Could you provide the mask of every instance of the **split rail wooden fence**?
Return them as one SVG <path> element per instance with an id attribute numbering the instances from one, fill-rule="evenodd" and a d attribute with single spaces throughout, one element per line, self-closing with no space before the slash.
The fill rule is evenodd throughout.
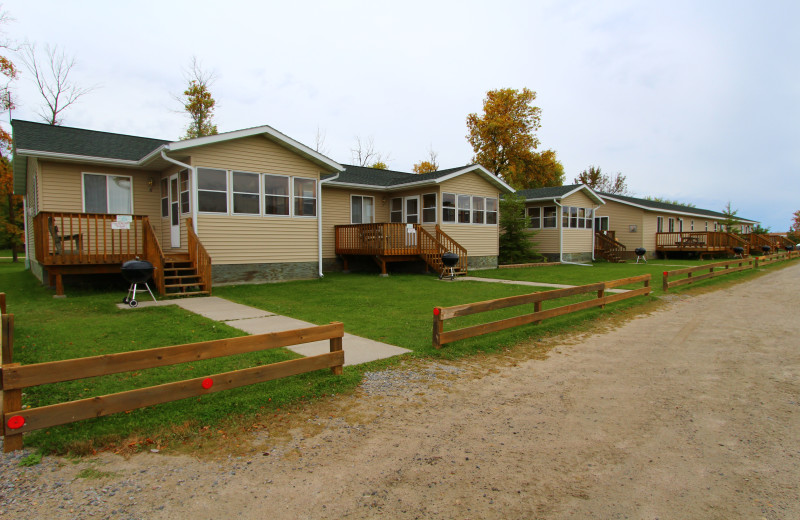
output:
<path id="1" fill-rule="evenodd" d="M 663 272 L 662 286 L 664 292 L 668 292 L 670 288 L 741 271 L 751 269 L 756 269 L 760 266 L 771 264 L 777 262 L 800 257 L 800 252 L 793 251 L 758 257 L 753 256 L 745 259 L 737 259 L 719 262 L 681 269 Z M 686 275 L 685 278 L 674 279 L 676 276 Z M 695 276 L 695 274 L 704 271 L 708 271 L 707 273 Z"/>
<path id="2" fill-rule="evenodd" d="M 341 375 L 344 362 L 344 353 L 342 349 L 343 323 L 336 322 L 326 325 L 286 331 L 82 358 L 27 365 L 11 363 L 11 342 L 13 334 L 13 314 L 8 329 L 6 315 L 3 315 L 3 358 L 1 367 L 3 402 L 2 425 L 5 452 L 22 449 L 22 433 L 59 425 L 240 387 L 328 368 L 336 375 Z M 30 409 L 22 409 L 21 396 L 24 389 L 36 386 L 105 375 L 198 361 L 312 342 L 330 339 L 330 352 L 318 355 L 127 391 Z"/>
<path id="3" fill-rule="evenodd" d="M 646 274 L 628 278 L 573 287 L 533 293 L 448 307 L 435 307 L 433 313 L 433 346 L 438 349 L 443 345 L 460 340 L 531 323 L 538 323 L 543 320 L 595 307 L 603 307 L 607 304 L 650 293 L 651 274 Z M 444 320 L 527 304 L 534 304 L 534 313 L 449 331 L 444 331 Z M 597 298 L 544 310 L 541 302 L 593 292 L 597 293 Z M 635 283 L 643 283 L 643 287 L 606 296 L 605 290 Z"/>

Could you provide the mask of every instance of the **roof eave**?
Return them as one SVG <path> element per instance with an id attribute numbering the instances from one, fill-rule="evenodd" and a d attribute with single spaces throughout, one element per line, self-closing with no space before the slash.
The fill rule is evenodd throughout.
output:
<path id="1" fill-rule="evenodd" d="M 631 206 L 647 211 L 656 212 L 662 212 L 672 214 L 690 216 L 699 218 L 720 219 L 724 218 L 724 216 L 709 215 L 687 211 L 682 211 L 651 207 L 616 198 L 612 195 L 605 195 L 605 198 L 614 202 Z M 757 223 L 760 222 L 742 218 L 736 218 L 737 221 L 748 223 Z"/>
<path id="2" fill-rule="evenodd" d="M 97 164 L 102 164 L 129 167 L 141 167 L 141 161 L 109 158 L 89 156 L 42 151 L 21 149 L 17 149 L 15 153 L 28 157 L 33 157 L 41 159 L 53 159 L 71 162 L 85 162 Z"/>

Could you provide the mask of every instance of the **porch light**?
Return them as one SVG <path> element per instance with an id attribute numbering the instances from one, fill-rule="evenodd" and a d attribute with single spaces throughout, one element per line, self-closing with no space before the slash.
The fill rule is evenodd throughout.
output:
<path id="1" fill-rule="evenodd" d="M 150 193 L 151 192 L 153 191 L 154 179 L 153 177 L 149 177 L 147 180 L 147 185 L 149 189 Z"/>

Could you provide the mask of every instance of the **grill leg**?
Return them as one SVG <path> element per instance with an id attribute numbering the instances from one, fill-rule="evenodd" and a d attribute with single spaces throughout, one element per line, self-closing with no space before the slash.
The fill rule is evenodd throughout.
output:
<path id="1" fill-rule="evenodd" d="M 156 299 L 152 292 L 147 283 L 145 283 L 145 286 L 148 292 L 153 300 L 154 301 L 156 301 Z"/>

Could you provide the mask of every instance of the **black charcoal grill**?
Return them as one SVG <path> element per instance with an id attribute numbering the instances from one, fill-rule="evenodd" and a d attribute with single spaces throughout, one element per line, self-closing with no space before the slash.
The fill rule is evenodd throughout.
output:
<path id="1" fill-rule="evenodd" d="M 647 263 L 646 256 L 645 258 L 646 253 L 646 249 L 641 247 L 634 249 L 635 254 L 637 255 L 636 262 L 638 264 L 640 259 L 644 261 L 644 263 Z"/>
<path id="2" fill-rule="evenodd" d="M 744 248 L 739 246 L 735 247 L 733 247 L 734 257 L 743 258 Z"/>
<path id="3" fill-rule="evenodd" d="M 771 248 L 771 246 L 767 245 L 763 245 L 761 248 L 763 252 L 765 255 L 769 255 Z"/>
<path id="4" fill-rule="evenodd" d="M 136 259 L 130 260 L 122 264 L 121 271 L 123 277 L 131 284 L 127 296 L 123 298 L 122 303 L 130 305 L 130 307 L 137 307 L 138 303 L 136 299 L 137 284 L 143 284 L 154 301 L 155 298 L 147 283 L 152 276 L 155 267 L 149 262 Z"/>
<path id="5" fill-rule="evenodd" d="M 793 251 L 795 247 L 795 246 L 790 244 L 786 246 L 786 250 L 789 251 Z"/>
<path id="6" fill-rule="evenodd" d="M 451 252 L 447 252 L 442 255 L 441 259 L 444 266 L 443 270 L 439 277 L 440 280 L 444 278 L 445 276 L 449 276 L 451 280 L 455 280 L 455 267 L 459 261 L 459 256 L 456 254 Z"/>

